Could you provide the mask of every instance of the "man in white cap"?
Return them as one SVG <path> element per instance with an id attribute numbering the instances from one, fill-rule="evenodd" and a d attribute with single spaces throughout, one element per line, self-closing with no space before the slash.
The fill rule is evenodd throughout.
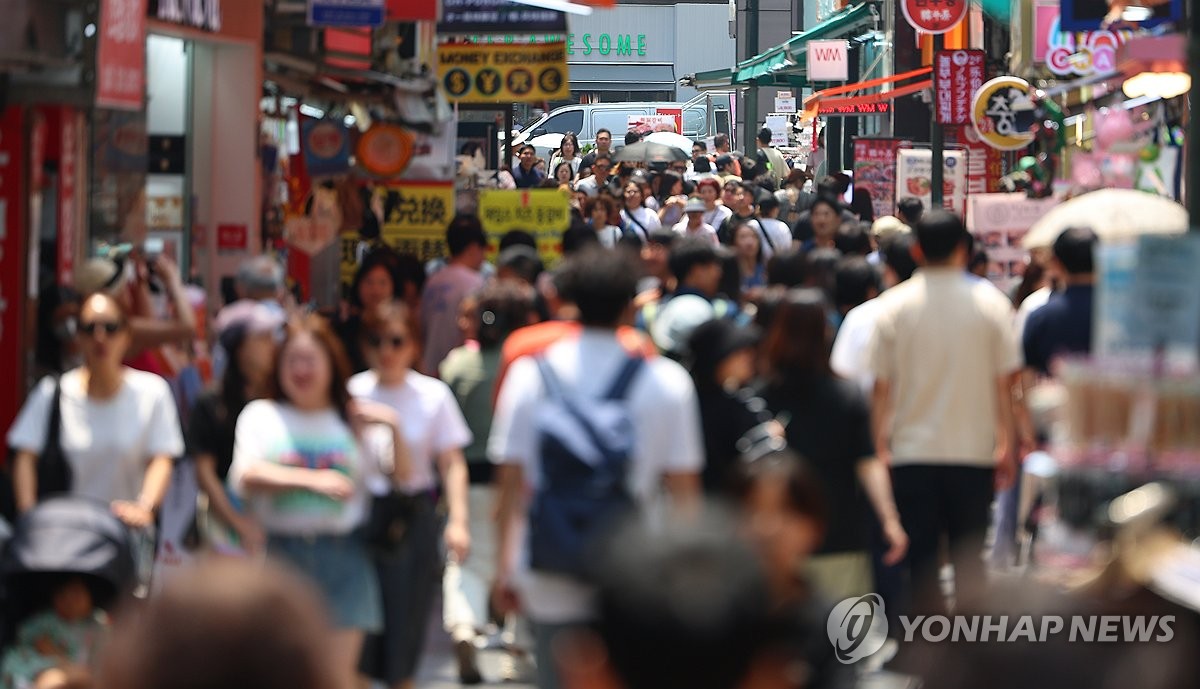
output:
<path id="1" fill-rule="evenodd" d="M 703 217 L 706 210 L 706 205 L 704 201 L 696 196 L 688 199 L 684 208 L 685 218 L 680 220 L 672 229 L 678 234 L 686 238 L 698 238 L 711 241 L 714 246 L 719 244 L 715 228 L 704 222 Z"/>

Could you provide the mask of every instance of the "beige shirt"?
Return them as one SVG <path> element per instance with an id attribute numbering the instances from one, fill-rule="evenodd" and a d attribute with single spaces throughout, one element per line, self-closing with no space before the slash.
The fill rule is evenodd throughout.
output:
<path id="1" fill-rule="evenodd" d="M 919 270 L 912 278 L 881 295 L 877 324 L 870 348 L 870 369 L 878 380 L 890 382 L 894 414 L 890 434 L 894 466 L 916 464 L 993 466 L 997 377 L 1015 372 L 1022 366 L 1021 355 L 1013 323 L 1013 310 L 1007 298 L 989 282 L 969 275 L 959 268 L 929 268 Z"/>

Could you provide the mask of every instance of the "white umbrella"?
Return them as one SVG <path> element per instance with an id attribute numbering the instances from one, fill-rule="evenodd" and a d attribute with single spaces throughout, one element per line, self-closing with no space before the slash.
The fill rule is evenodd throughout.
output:
<path id="1" fill-rule="evenodd" d="M 666 145 L 684 150 L 690 158 L 694 142 L 686 137 L 682 135 L 672 132 L 653 132 L 643 138 L 644 141 Z"/>
<path id="2" fill-rule="evenodd" d="M 531 139 L 527 143 L 535 147 L 538 156 L 548 160 L 551 153 L 560 147 L 564 134 L 560 133 L 546 133 Z"/>
<path id="3" fill-rule="evenodd" d="M 1028 249 L 1051 247 L 1063 230 L 1072 227 L 1086 227 L 1094 230 L 1103 242 L 1149 234 L 1181 234 L 1187 231 L 1189 217 L 1185 208 L 1171 199 L 1136 190 L 1105 189 L 1081 195 L 1054 207 L 1035 223 L 1021 244 Z"/>

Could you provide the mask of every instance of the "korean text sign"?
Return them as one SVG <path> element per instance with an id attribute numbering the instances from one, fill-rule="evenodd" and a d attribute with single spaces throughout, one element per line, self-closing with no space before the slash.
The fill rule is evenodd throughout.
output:
<path id="1" fill-rule="evenodd" d="M 960 125 L 971 123 L 971 113 L 972 97 L 982 86 L 985 80 L 986 68 L 986 56 L 983 50 L 952 50 L 938 52 L 934 59 L 933 79 L 935 87 L 936 105 L 936 120 L 938 124 Z"/>
<path id="2" fill-rule="evenodd" d="M 1032 143 L 1034 136 L 1029 130 L 1033 120 L 1033 105 L 1030 94 L 1030 85 L 1025 80 L 1009 76 L 1001 76 L 984 83 L 975 94 L 971 111 L 971 122 L 983 141 L 988 145 L 1000 150 L 1020 150 Z"/>
<path id="3" fill-rule="evenodd" d="M 146 0 L 102 0 L 100 22 L 98 33 L 96 67 L 96 105 L 103 108 L 127 110 L 138 110 L 142 108 L 145 89 L 145 38 Z"/>
<path id="4" fill-rule="evenodd" d="M 896 154 L 902 140 L 885 138 L 855 138 L 854 143 L 854 153 L 853 176 L 855 188 L 865 190 L 869 192 L 876 217 L 895 214 L 896 182 Z"/>
<path id="5" fill-rule="evenodd" d="M 539 254 L 546 265 L 552 265 L 561 255 L 561 234 L 570 226 L 570 198 L 565 192 L 555 189 L 540 189 L 536 190 L 487 190 L 480 193 L 478 214 L 485 230 L 493 242 L 497 242 L 500 236 L 514 228 L 532 232 L 537 240 Z"/>
<path id="6" fill-rule="evenodd" d="M 915 149 L 901 148 L 897 154 L 896 191 L 897 197 L 912 196 L 921 200 L 926 208 L 932 207 L 932 152 L 927 149 Z M 966 152 L 959 150 L 946 150 L 943 155 L 943 191 L 944 207 L 965 216 L 967 195 L 967 167 Z"/>
<path id="7" fill-rule="evenodd" d="M 445 44 L 438 47 L 439 75 L 445 92 L 450 100 L 458 102 L 536 102 L 569 98 L 569 88 L 565 44 L 560 42 L 551 44 L 497 45 Z"/>
<path id="8" fill-rule="evenodd" d="M 968 0 L 901 0 L 900 4 L 905 18 L 910 25 L 921 32 L 931 34 L 945 34 L 954 28 L 967 17 L 968 7 Z"/>

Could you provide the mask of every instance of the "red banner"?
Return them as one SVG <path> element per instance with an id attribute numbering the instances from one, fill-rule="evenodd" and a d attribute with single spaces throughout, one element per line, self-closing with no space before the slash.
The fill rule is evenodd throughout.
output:
<path id="1" fill-rule="evenodd" d="M 78 112 L 71 108 L 63 107 L 61 113 L 58 190 L 57 278 L 60 284 L 67 285 L 73 284 L 74 255 L 76 243 L 80 235 L 78 228 L 78 206 L 76 200 L 76 184 L 79 162 L 77 156 L 81 129 Z"/>
<path id="2" fill-rule="evenodd" d="M 24 238 L 26 234 L 22 211 L 25 192 L 23 168 L 25 152 L 23 148 L 25 119 L 20 108 L 11 106 L 0 112 L 0 360 L 8 373 L 4 378 L 10 382 L 0 386 L 0 430 L 6 431 L 19 409 L 23 388 L 20 371 L 20 363 L 24 358 L 21 335 L 24 269 Z"/>
<path id="3" fill-rule="evenodd" d="M 436 21 L 438 12 L 438 0 L 388 0 L 387 7 L 387 21 Z"/>
<path id="4" fill-rule="evenodd" d="M 899 139 L 879 138 L 855 138 L 854 144 L 853 182 L 856 190 L 861 189 L 866 190 L 870 195 L 876 217 L 895 214 L 896 160 L 897 150 L 904 141 Z"/>
<path id="5" fill-rule="evenodd" d="M 971 123 L 970 113 L 974 94 L 982 85 L 986 79 L 986 56 L 983 50 L 949 50 L 938 52 L 934 59 L 933 79 L 935 90 L 935 110 L 937 124 L 962 125 Z"/>
<path id="6" fill-rule="evenodd" d="M 988 145 L 980 139 L 973 126 L 969 125 L 961 126 L 949 126 L 945 128 L 945 139 L 947 144 L 956 144 L 964 148 L 968 152 L 967 165 L 967 186 L 968 194 L 994 193 L 1001 191 L 1000 181 L 1004 174 L 1004 156 L 1003 152 Z"/>
<path id="7" fill-rule="evenodd" d="M 146 0 L 101 0 L 101 13 L 98 37 L 96 71 L 97 76 L 96 103 L 97 107 L 125 110 L 142 110 L 145 88 L 145 40 Z"/>

